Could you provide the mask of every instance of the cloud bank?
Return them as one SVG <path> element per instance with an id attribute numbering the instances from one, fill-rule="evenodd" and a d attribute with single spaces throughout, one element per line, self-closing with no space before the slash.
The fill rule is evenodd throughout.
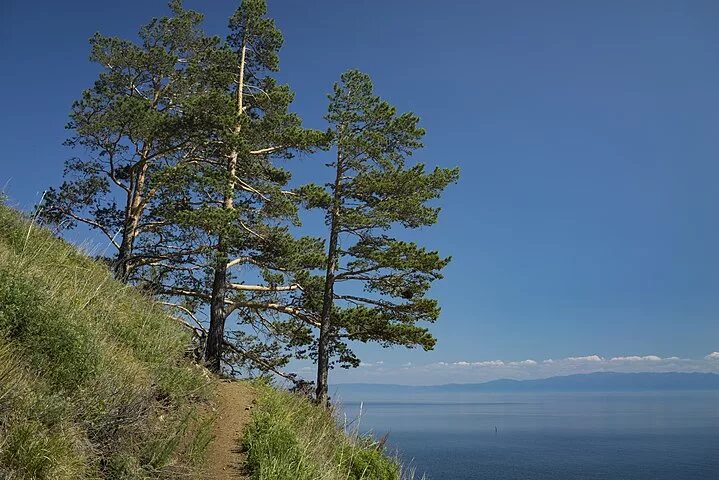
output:
<path id="1" fill-rule="evenodd" d="M 596 354 L 569 357 L 558 359 L 480 360 L 460 360 L 452 362 L 438 362 L 421 365 L 410 363 L 394 365 L 380 361 L 363 363 L 361 368 L 337 373 L 336 381 L 343 382 L 397 383 L 401 384 L 424 385 L 451 383 L 467 383 L 488 381 L 502 378 L 523 379 L 543 378 L 552 376 L 607 371 L 631 373 L 636 372 L 696 372 L 719 373 L 719 351 L 714 351 L 699 359 L 680 358 L 675 356 L 663 357 L 656 355 L 629 355 L 606 357 Z"/>

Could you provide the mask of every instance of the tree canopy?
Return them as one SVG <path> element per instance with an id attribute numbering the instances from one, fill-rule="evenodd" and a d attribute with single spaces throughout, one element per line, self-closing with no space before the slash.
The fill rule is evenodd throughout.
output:
<path id="1" fill-rule="evenodd" d="M 343 74 L 329 96 L 326 132 L 303 128 L 301 116 L 291 111 L 294 91 L 276 80 L 283 38 L 267 11 L 266 0 L 244 0 L 229 19 L 226 39 L 204 33 L 201 13 L 184 9 L 179 0 L 172 0 L 168 17 L 153 19 L 140 30 L 137 42 L 96 34 L 91 40 L 91 59 L 104 67 L 94 85 L 73 105 L 68 126 L 72 134 L 67 144 L 82 154 L 66 163 L 64 183 L 47 191 L 39 210 L 45 221 L 67 230 L 82 224 L 103 234 L 117 251 L 110 261 L 117 277 L 157 295 L 179 319 L 193 326 L 200 341 L 199 355 L 211 370 L 274 372 L 297 383 L 305 381 L 283 370 L 292 358 L 311 358 L 317 362 L 316 397 L 326 405 L 328 372 L 334 364 L 347 368 L 360 364 L 351 342 L 376 342 L 380 345 L 431 348 L 436 344 L 428 326 L 439 317 L 440 305 L 426 294 L 450 259 L 411 241 L 405 232 L 437 223 L 442 190 L 459 178 L 457 168 L 428 168 L 409 159 L 421 146 L 424 132 L 415 113 L 401 113 L 374 93 L 371 77 L 354 69 Z M 291 159 L 300 153 L 316 159 L 315 152 L 330 150 L 334 160 L 328 164 L 326 184 L 293 185 Z M 326 227 L 296 234 L 306 209 L 321 209 Z"/>

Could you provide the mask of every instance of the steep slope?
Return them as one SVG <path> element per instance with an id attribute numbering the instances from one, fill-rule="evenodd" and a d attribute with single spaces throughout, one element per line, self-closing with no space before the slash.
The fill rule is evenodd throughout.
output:
<path id="1" fill-rule="evenodd" d="M 214 415 L 203 404 L 212 396 L 213 382 L 206 373 L 187 358 L 188 335 L 155 304 L 136 291 L 113 280 L 106 268 L 28 221 L 13 210 L 0 206 L 0 479 L 80 479 L 201 478 L 198 468 L 210 438 Z"/>

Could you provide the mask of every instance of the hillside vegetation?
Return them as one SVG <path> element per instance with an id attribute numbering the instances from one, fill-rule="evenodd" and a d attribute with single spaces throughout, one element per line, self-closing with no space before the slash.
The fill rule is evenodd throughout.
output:
<path id="1" fill-rule="evenodd" d="M 0 478 L 4 480 L 35 479 L 206 479 L 207 448 L 212 440 L 217 381 L 191 360 L 188 349 L 192 342 L 186 330 L 157 304 L 131 287 L 115 281 L 108 269 L 13 210 L 0 205 Z M 257 382 L 258 400 L 243 436 L 230 439 L 245 451 L 246 473 L 255 480 L 395 480 L 409 477 L 373 438 L 356 435 L 339 426 L 331 411 L 320 407 L 305 398 Z"/>
<path id="2" fill-rule="evenodd" d="M 305 398 L 264 385 L 259 385 L 258 407 L 254 410 L 251 423 L 246 430 L 242 442 L 243 449 L 247 451 L 247 468 L 254 480 L 396 480 L 413 478 L 412 471 L 403 471 L 402 466 L 394 459 L 387 456 L 382 442 L 377 442 L 370 436 L 359 435 L 351 426 L 343 428 L 337 424 L 336 419 L 330 410 L 319 407 Z"/>
<path id="3" fill-rule="evenodd" d="M 114 281 L 107 268 L 35 226 L 14 211 L 0 205 L 0 479 L 99 479 L 182 478 L 195 475 L 210 437 L 211 418 L 199 408 L 212 392 L 210 380 L 204 370 L 185 359 L 189 336 L 154 303 L 130 287 Z"/>

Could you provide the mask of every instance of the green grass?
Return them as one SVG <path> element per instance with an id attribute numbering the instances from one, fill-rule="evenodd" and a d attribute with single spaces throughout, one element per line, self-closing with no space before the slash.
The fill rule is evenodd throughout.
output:
<path id="1" fill-rule="evenodd" d="M 403 472 L 401 466 L 397 461 L 386 454 L 383 447 L 371 437 L 358 435 L 341 427 L 333 413 L 317 406 L 303 397 L 265 385 L 259 385 L 260 395 L 257 405 L 253 412 L 252 420 L 245 432 L 242 445 L 247 455 L 247 466 L 253 480 L 396 480 L 413 478 L 411 472 Z"/>
<path id="2" fill-rule="evenodd" d="M 201 411 L 203 403 L 212 395 L 212 380 L 185 356 L 190 339 L 185 331 L 165 314 L 161 308 L 135 290 L 113 280 L 106 268 L 10 209 L 0 205 L 0 479 L 97 479 L 196 478 L 209 437 L 211 419 Z"/>
<path id="3" fill-rule="evenodd" d="M 114 281 L 106 267 L 40 228 L 14 210 L 0 205 L 0 479 L 110 480 L 203 478 L 201 467 L 211 436 L 213 415 L 207 406 L 213 395 L 213 380 L 187 357 L 188 333 L 165 314 L 161 307 L 135 289 Z M 296 395 L 259 383 L 260 397 L 243 440 L 252 480 L 404 480 L 412 477 L 371 438 L 344 431 L 333 414 Z"/>

